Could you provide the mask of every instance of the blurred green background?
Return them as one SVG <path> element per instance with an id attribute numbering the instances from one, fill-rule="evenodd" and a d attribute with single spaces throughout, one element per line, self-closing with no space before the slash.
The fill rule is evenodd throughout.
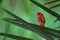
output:
<path id="1" fill-rule="evenodd" d="M 6 13 L 6 12 L 1 9 L 2 8 L 4 8 L 10 11 L 23 19 L 28 22 L 39 25 L 37 15 L 38 12 L 42 12 L 44 14 L 46 21 L 45 26 L 49 28 L 55 29 L 56 27 L 60 26 L 60 22 L 59 21 L 55 22 L 53 21 L 56 20 L 56 17 L 53 16 L 48 13 L 41 8 L 40 8 L 34 4 L 32 3 L 28 0 L 3 0 L 2 3 L 0 2 L 1 3 L 0 6 L 0 33 L 7 33 L 16 35 L 29 38 L 36 40 L 46 40 L 44 38 L 33 32 L 25 29 L 23 28 L 21 28 L 15 25 L 9 23 L 2 20 L 4 18 L 13 18 L 11 16 Z M 17 39 L 7 38 L 9 37 L 0 36 L 0 40 L 15 40 Z M 35 0 L 44 5 L 44 3 L 51 1 L 54 1 L 52 0 L 47 1 L 49 0 Z M 50 9 L 52 10 L 59 14 L 60 10 L 60 7 L 55 7 L 57 8 Z M 49 4 L 45 5 L 45 6 L 49 8 L 50 7 L 54 5 L 59 4 L 60 2 L 56 2 L 56 3 L 51 4 L 47 5 Z M 57 30 L 57 29 L 56 28 L 56 30 Z"/>

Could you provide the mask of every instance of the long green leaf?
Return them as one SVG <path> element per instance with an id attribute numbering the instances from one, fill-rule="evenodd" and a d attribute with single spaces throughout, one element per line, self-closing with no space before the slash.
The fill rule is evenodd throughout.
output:
<path id="1" fill-rule="evenodd" d="M 2 33 L 0 33 L 1 36 L 3 36 L 15 39 L 20 40 L 31 40 L 33 39 L 23 37 L 10 34 Z"/>

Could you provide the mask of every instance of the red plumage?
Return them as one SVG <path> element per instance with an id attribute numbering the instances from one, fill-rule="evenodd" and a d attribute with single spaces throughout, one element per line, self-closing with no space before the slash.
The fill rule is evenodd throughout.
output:
<path id="1" fill-rule="evenodd" d="M 40 26 L 44 27 L 45 22 L 45 18 L 43 14 L 40 12 L 38 14 L 38 21 L 40 25 Z"/>

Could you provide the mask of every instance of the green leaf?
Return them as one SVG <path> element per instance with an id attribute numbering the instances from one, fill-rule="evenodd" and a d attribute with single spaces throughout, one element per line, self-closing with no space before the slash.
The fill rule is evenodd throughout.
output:
<path id="1" fill-rule="evenodd" d="M 0 35 L 7 37 L 8 37 L 19 40 L 33 40 L 28 38 L 23 37 L 10 34 L 2 33 L 0 33 Z"/>
<path id="2" fill-rule="evenodd" d="M 3 0 L 0 0 L 0 6 L 1 4 Z"/>

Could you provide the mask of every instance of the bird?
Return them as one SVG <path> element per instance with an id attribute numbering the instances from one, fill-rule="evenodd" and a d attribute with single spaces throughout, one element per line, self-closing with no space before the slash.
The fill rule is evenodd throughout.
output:
<path id="1" fill-rule="evenodd" d="M 40 12 L 36 15 L 38 15 L 38 21 L 40 25 L 40 26 L 44 27 L 45 22 L 45 18 L 43 14 L 43 13 Z"/>

